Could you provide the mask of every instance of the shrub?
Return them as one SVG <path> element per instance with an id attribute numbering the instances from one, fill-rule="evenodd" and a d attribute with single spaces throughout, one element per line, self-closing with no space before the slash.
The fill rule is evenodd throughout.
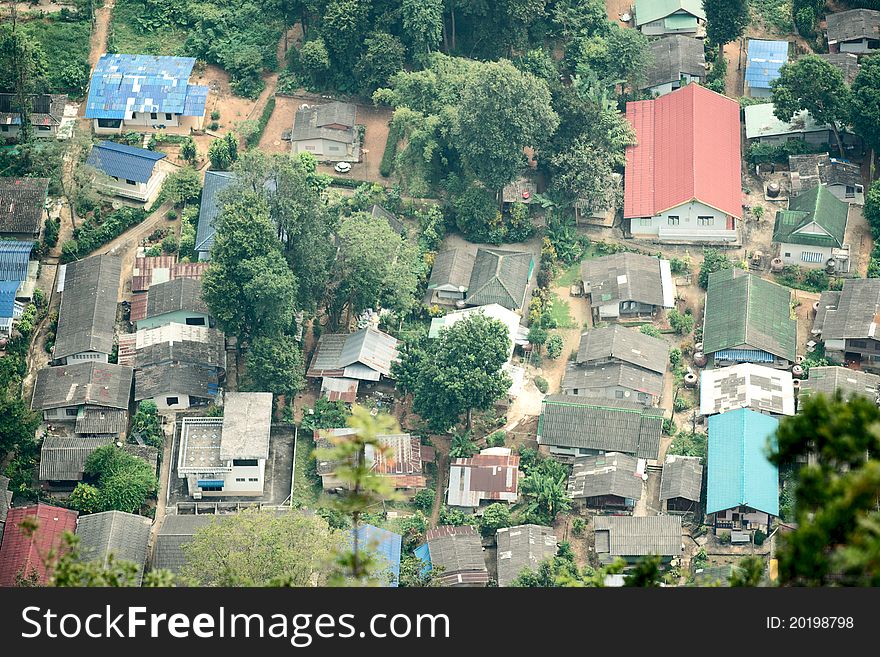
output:
<path id="1" fill-rule="evenodd" d="M 221 115 L 219 111 L 215 109 L 210 113 L 210 117 L 212 121 L 217 121 L 219 120 Z"/>
<path id="2" fill-rule="evenodd" d="M 668 316 L 671 328 L 679 335 L 689 335 L 693 330 L 695 322 L 694 318 L 689 309 L 684 313 L 679 312 L 678 310 L 673 308 L 673 309 L 669 311 Z"/>
<path id="3" fill-rule="evenodd" d="M 390 125 L 385 147 L 379 169 L 380 175 L 386 178 L 390 176 L 393 168 L 398 146 L 401 136 L 401 131 L 398 125 L 393 122 Z"/>
<path id="4" fill-rule="evenodd" d="M 73 231 L 74 240 L 63 243 L 61 262 L 66 263 L 86 256 L 118 236 L 131 227 L 143 221 L 147 214 L 143 209 L 124 207 L 103 216 L 97 211 Z"/>
<path id="5" fill-rule="evenodd" d="M 486 442 L 489 447 L 504 447 L 506 440 L 506 432 L 503 430 L 498 430 L 487 437 Z"/>
<path id="6" fill-rule="evenodd" d="M 572 530 L 573 534 L 577 537 L 582 537 L 587 525 L 587 521 L 583 518 L 578 517 L 573 519 L 572 524 Z"/>
<path id="7" fill-rule="evenodd" d="M 546 349 L 548 357 L 555 360 L 561 355 L 564 347 L 564 341 L 561 335 L 557 334 L 553 334 L 547 339 Z"/>
<path id="8" fill-rule="evenodd" d="M 497 530 L 511 525 L 511 515 L 509 505 L 500 503 L 494 503 L 486 507 L 480 521 L 480 532 L 484 535 L 489 536 L 495 534 Z"/>
<path id="9" fill-rule="evenodd" d="M 54 247 L 57 245 L 60 231 L 60 218 L 49 218 L 45 221 L 45 225 L 43 241 L 49 247 Z"/>
<path id="10" fill-rule="evenodd" d="M 534 383 L 536 387 L 542 394 L 546 394 L 549 388 L 549 384 L 548 384 L 547 380 L 539 376 L 534 378 Z"/>
<path id="11" fill-rule="evenodd" d="M 759 546 L 763 545 L 766 538 L 766 534 L 761 530 L 759 529 L 755 531 L 754 537 L 754 541 L 755 545 Z"/>
<path id="12" fill-rule="evenodd" d="M 219 123 L 217 121 L 213 121 L 208 124 L 208 130 L 213 131 L 217 131 L 219 127 Z"/>
<path id="13" fill-rule="evenodd" d="M 660 338 L 662 334 L 658 328 L 651 324 L 646 324 L 641 326 L 639 330 L 642 334 L 657 338 Z"/>
<path id="14" fill-rule="evenodd" d="M 178 243 L 177 238 L 173 235 L 169 235 L 163 239 L 161 246 L 163 252 L 169 254 L 176 253 L 178 249 Z"/>
<path id="15" fill-rule="evenodd" d="M 733 264 L 727 256 L 715 249 L 709 248 L 704 249 L 704 259 L 699 272 L 698 283 L 703 289 L 707 289 L 710 274 L 718 271 L 731 268 Z"/>
<path id="16" fill-rule="evenodd" d="M 690 409 L 693 405 L 690 400 L 683 396 L 677 396 L 674 401 L 673 407 L 676 412 L 682 412 Z"/>
<path id="17" fill-rule="evenodd" d="M 413 497 L 412 502 L 414 506 L 423 512 L 427 513 L 432 510 L 435 498 L 435 491 L 431 488 L 426 488 L 418 491 Z"/>
<path id="18" fill-rule="evenodd" d="M 191 164 L 195 162 L 197 158 L 197 150 L 195 142 L 191 137 L 187 137 L 180 145 L 180 157 Z"/>

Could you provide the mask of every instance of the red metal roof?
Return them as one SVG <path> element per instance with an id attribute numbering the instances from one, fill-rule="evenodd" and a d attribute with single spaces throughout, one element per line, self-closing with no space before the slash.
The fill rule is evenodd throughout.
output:
<path id="1" fill-rule="evenodd" d="M 135 322 L 146 318 L 148 298 L 148 292 L 133 294 L 130 304 L 130 321 Z"/>
<path id="2" fill-rule="evenodd" d="M 651 217 L 694 199 L 734 217 L 742 218 L 741 189 L 740 111 L 738 102 L 696 84 L 691 84 L 654 100 L 628 102 L 626 114 L 636 133 L 637 144 L 626 149 L 624 218 Z"/>
<path id="3" fill-rule="evenodd" d="M 7 516 L 2 545 L 0 549 L 0 587 L 15 586 L 18 574 L 26 578 L 31 572 L 36 572 L 39 584 L 44 585 L 48 579 L 44 561 L 52 550 L 58 550 L 62 544 L 62 536 L 65 531 L 75 532 L 76 526 L 77 512 L 44 504 L 10 509 Z M 35 517 L 38 527 L 30 537 L 18 528 L 25 517 Z"/>
<path id="4" fill-rule="evenodd" d="M 210 262 L 200 261 L 198 262 L 178 263 L 173 267 L 172 274 L 172 278 L 190 278 L 198 280 L 201 280 L 203 274 L 210 265 Z"/>

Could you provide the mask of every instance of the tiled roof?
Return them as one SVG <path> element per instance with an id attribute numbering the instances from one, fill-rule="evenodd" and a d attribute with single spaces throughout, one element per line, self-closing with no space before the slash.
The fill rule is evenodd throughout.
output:
<path id="1" fill-rule="evenodd" d="M 626 363 L 661 374 L 666 373 L 670 346 L 664 340 L 643 334 L 639 331 L 616 324 L 611 326 L 591 329 L 582 334 L 576 358 L 577 364 L 588 364 L 609 359 Z"/>
<path id="2" fill-rule="evenodd" d="M 77 417 L 75 425 L 75 434 L 118 434 L 123 432 L 127 429 L 128 414 L 126 409 L 114 409 L 98 406 L 85 406 Z"/>
<path id="3" fill-rule="evenodd" d="M 446 288 L 455 292 L 461 288 L 467 290 L 474 264 L 475 257 L 464 248 L 441 250 L 436 254 L 427 289 Z"/>
<path id="4" fill-rule="evenodd" d="M 0 240 L 0 281 L 15 281 L 20 282 L 27 279 L 28 271 L 28 264 L 34 243 L 29 241 L 16 241 Z"/>
<path id="5" fill-rule="evenodd" d="M 441 586 L 485 586 L 488 582 L 488 573 L 485 562 L 480 538 L 472 526 L 441 526 L 428 530 L 426 537 L 432 568 L 443 568 L 438 578 Z"/>
<path id="6" fill-rule="evenodd" d="M 568 482 L 568 496 L 575 500 L 610 495 L 637 501 L 641 498 L 644 486 L 643 473 L 639 471 L 639 459 L 631 455 L 614 452 L 608 452 L 602 455 L 577 457 L 574 462 L 573 470 Z"/>
<path id="7" fill-rule="evenodd" d="M 817 56 L 839 69 L 843 74 L 846 82 L 851 85 L 859 71 L 859 65 L 858 56 L 853 53 L 828 53 L 826 54 L 818 54 Z"/>
<path id="8" fill-rule="evenodd" d="M 151 564 L 152 569 L 166 569 L 176 574 L 180 573 L 186 563 L 183 547 L 192 541 L 193 537 L 197 530 L 211 523 L 213 515 L 166 515 L 164 520 L 155 540 Z"/>
<path id="9" fill-rule="evenodd" d="M 67 365 L 43 368 L 38 371 L 32 401 L 32 409 L 39 410 L 84 405 L 123 409 L 128 409 L 133 369 L 116 364 L 86 361 Z"/>
<path id="10" fill-rule="evenodd" d="M 0 587 L 11 587 L 17 585 L 17 579 L 20 575 L 26 580 L 35 572 L 38 584 L 45 585 L 51 573 L 46 570 L 44 558 L 51 551 L 64 550 L 63 537 L 64 532 L 75 532 L 78 512 L 49 505 L 39 503 L 35 505 L 10 509 L 7 515 L 2 544 L 0 544 Z M 29 536 L 19 528 L 25 518 L 34 518 L 38 526 L 35 532 Z"/>
<path id="11" fill-rule="evenodd" d="M 48 191 L 49 180 L 44 178 L 16 178 L 0 177 L 0 234 L 29 234 L 36 235 L 40 232 Z"/>
<path id="12" fill-rule="evenodd" d="M 80 540 L 79 547 L 81 561 L 97 561 L 106 565 L 111 554 L 117 562 L 122 560 L 134 563 L 138 566 L 136 581 L 140 584 L 147 555 L 151 526 L 151 518 L 118 511 L 107 511 L 83 516 L 78 519 L 76 533 Z"/>
<path id="13" fill-rule="evenodd" d="M 185 337 L 175 339 L 174 334 L 167 340 L 154 342 L 137 349 L 127 363 L 141 369 L 155 365 L 175 363 L 183 363 L 221 370 L 225 369 L 226 365 L 225 343 L 223 334 L 215 329 L 204 327 L 192 327 L 177 324 L 189 328 L 197 328 L 204 329 L 204 339 L 189 339 Z M 178 335 L 186 336 L 196 332 L 181 331 Z M 174 325 L 169 324 L 159 328 L 163 328 Z M 151 332 L 158 329 L 145 329 Z M 120 340 L 120 351 L 122 351 L 122 345 Z M 135 345 L 137 340 L 135 333 Z"/>
<path id="14" fill-rule="evenodd" d="M 747 44 L 748 58 L 745 76 L 745 80 L 751 88 L 769 89 L 771 82 L 779 77 L 781 67 L 788 62 L 788 41 L 748 39 Z"/>
<path id="15" fill-rule="evenodd" d="M 825 367 L 810 367 L 808 379 L 801 381 L 799 399 L 807 399 L 810 395 L 820 393 L 832 396 L 836 391 L 840 391 L 844 398 L 848 399 L 855 395 L 862 395 L 872 400 L 876 400 L 880 391 L 880 376 L 862 371 L 849 369 L 837 366 L 829 366 Z"/>
<path id="16" fill-rule="evenodd" d="M 626 148 L 624 218 L 651 217 L 695 199 L 730 216 L 742 218 L 742 202 L 739 104 L 733 100 L 696 84 L 691 84 L 654 100 L 627 102 L 627 118 L 635 129 L 637 144 Z"/>
<path id="17" fill-rule="evenodd" d="M 148 294 L 146 318 L 150 318 L 179 311 L 198 313 L 208 315 L 210 311 L 202 298 L 200 281 L 188 278 L 178 278 L 167 282 L 151 286 Z"/>
<path id="18" fill-rule="evenodd" d="M 828 153 L 789 155 L 789 168 L 791 176 L 792 195 L 796 195 L 806 190 L 816 187 L 821 184 L 834 185 L 846 185 L 853 186 L 862 184 L 861 168 L 856 164 L 830 157 Z"/>
<path id="19" fill-rule="evenodd" d="M 94 145 L 88 157 L 87 163 L 111 177 L 143 183 L 148 182 L 152 176 L 156 162 L 167 156 L 163 153 L 108 141 L 104 141 Z"/>
<path id="20" fill-rule="evenodd" d="M 863 339 L 875 336 L 877 322 L 876 318 L 880 312 L 880 279 L 868 278 L 864 279 L 845 279 L 841 292 L 823 292 L 820 301 L 820 308 L 814 323 L 814 330 L 819 327 L 823 340 Z"/>
<path id="21" fill-rule="evenodd" d="M 145 55 L 103 54 L 99 60 L 92 74 L 86 106 L 86 118 L 129 118 L 132 112 L 158 112 L 196 116 L 203 116 L 208 88 L 187 84 L 195 62 L 195 58 Z"/>
<path id="22" fill-rule="evenodd" d="M 701 496 L 703 467 L 698 457 L 692 457 L 668 455 L 662 471 L 660 497 L 661 501 L 680 497 L 694 502 L 699 503 Z"/>
<path id="23" fill-rule="evenodd" d="M 829 44 L 865 38 L 875 40 L 880 38 L 880 11 L 865 9 L 852 9 L 854 10 L 826 14 L 826 33 Z"/>
<path id="24" fill-rule="evenodd" d="M 789 289 L 739 269 L 732 268 L 710 274 L 707 295 L 703 337 L 705 353 L 709 354 L 746 345 L 791 361 L 795 361 L 797 337 L 797 321 L 791 318 L 791 294 Z"/>
<path id="25" fill-rule="evenodd" d="M 358 527 L 357 534 L 359 548 L 369 552 L 373 556 L 376 569 L 375 576 L 384 580 L 385 585 L 392 587 L 398 587 L 400 572 L 400 563 L 402 548 L 402 535 L 368 524 L 363 524 Z M 352 538 L 355 534 L 354 530 L 351 530 Z"/>
<path id="26" fill-rule="evenodd" d="M 183 394 L 204 399 L 215 398 L 219 392 L 219 382 L 217 370 L 210 368 L 205 368 L 198 365 L 184 362 L 166 362 L 138 369 L 135 374 L 134 400 L 137 402 L 169 394 Z"/>
<path id="27" fill-rule="evenodd" d="M 529 283 L 534 263 L 532 255 L 527 252 L 521 252 L 492 248 L 478 248 L 468 286 L 467 305 L 478 306 L 496 303 L 509 309 L 514 310 L 521 308 L 525 302 L 525 293 Z"/>
<path id="28" fill-rule="evenodd" d="M 661 273 L 663 260 L 652 256 L 626 252 L 585 260 L 581 266 L 581 275 L 586 292 L 590 298 L 591 306 L 596 307 L 624 301 L 634 301 L 648 305 L 665 306 L 668 300 L 664 292 L 663 279 Z"/>
<path id="29" fill-rule="evenodd" d="M 291 137 L 291 141 L 296 141 L 316 139 L 326 139 L 351 144 L 357 141 L 357 134 L 354 128 L 355 123 L 356 106 L 348 103 L 335 102 L 323 105 L 308 107 L 301 107 L 295 114 Z M 340 129 L 334 126 L 345 126 Z"/>
<path id="30" fill-rule="evenodd" d="M 499 529 L 496 534 L 497 554 L 498 586 L 503 587 L 508 586 L 525 570 L 536 571 L 542 562 L 555 556 L 557 552 L 557 538 L 554 534 L 552 528 L 533 524 L 526 524 L 513 527 Z"/>
<path id="31" fill-rule="evenodd" d="M 44 481 L 80 481 L 83 477 L 85 463 L 89 456 L 98 449 L 104 446 L 113 444 L 115 437 L 108 434 L 103 435 L 70 437 L 50 435 L 45 438 L 41 448 L 40 457 L 39 480 Z"/>
<path id="32" fill-rule="evenodd" d="M 708 427 L 708 450 L 707 513 L 713 513 L 739 506 L 746 506 L 775 516 L 779 516 L 779 480 L 777 467 L 768 460 L 768 452 L 779 422 L 773 417 L 747 409 L 740 409 L 709 417 Z"/>
<path id="33" fill-rule="evenodd" d="M 626 516 L 595 516 L 594 527 L 596 534 L 596 550 L 600 555 L 604 554 L 613 557 L 632 557 L 653 555 L 666 556 L 679 556 L 682 550 L 682 529 L 680 516 L 661 516 L 640 517 Z"/>
<path id="34" fill-rule="evenodd" d="M 789 199 L 789 209 L 777 211 L 772 240 L 776 242 L 814 246 L 839 248 L 843 246 L 844 238 L 848 215 L 849 205 L 832 194 L 825 185 L 818 185 Z"/>
<path id="35" fill-rule="evenodd" d="M 680 12 L 686 13 L 704 20 L 706 17 L 701 0 L 635 0 L 636 25 L 639 26 L 659 20 Z"/>
<path id="36" fill-rule="evenodd" d="M 705 51 L 702 40 L 683 35 L 668 35 L 649 42 L 649 48 L 653 58 L 653 64 L 647 72 L 645 81 L 638 86 L 641 90 L 680 80 L 683 73 L 692 77 L 705 78 L 707 73 L 705 58 Z"/>
<path id="37" fill-rule="evenodd" d="M 580 365 L 569 363 L 566 368 L 561 387 L 563 391 L 581 390 L 617 386 L 658 397 L 662 394 L 663 384 L 663 375 L 624 363 L 617 362 L 591 365 Z"/>
<path id="38" fill-rule="evenodd" d="M 489 448 L 470 458 L 454 458 L 450 468 L 447 504 L 451 506 L 476 507 L 484 500 L 500 500 L 514 503 L 518 498 L 519 470 L 519 454 L 511 454 L 510 448 Z"/>
<path id="39" fill-rule="evenodd" d="M 220 210 L 219 202 L 220 192 L 229 186 L 235 179 L 235 173 L 229 172 L 206 171 L 201 198 L 195 247 L 196 251 L 209 253 L 212 247 L 216 230 L 215 222 Z"/>

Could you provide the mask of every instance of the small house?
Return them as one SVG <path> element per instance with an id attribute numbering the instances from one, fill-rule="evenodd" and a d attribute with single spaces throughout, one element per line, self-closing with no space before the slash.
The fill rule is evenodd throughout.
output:
<path id="1" fill-rule="evenodd" d="M 615 512 L 631 512 L 643 495 L 647 478 L 645 459 L 640 459 L 628 454 L 610 452 L 594 456 L 576 457 L 567 488 L 568 495 L 575 503 L 590 509 L 603 510 L 611 510 Z"/>
<path id="2" fill-rule="evenodd" d="M 704 314 L 703 337 L 703 351 L 717 367 L 741 363 L 758 363 L 786 370 L 795 363 L 797 344 L 797 321 L 791 316 L 791 290 L 787 288 L 736 268 L 710 273 Z"/>
<path id="3" fill-rule="evenodd" d="M 579 198 L 575 201 L 574 208 L 576 226 L 595 226 L 609 228 L 613 226 L 622 201 L 622 194 L 623 176 L 617 172 L 612 172 L 610 176 L 605 182 L 604 194 L 597 200 L 590 199 L 585 197 Z"/>
<path id="4" fill-rule="evenodd" d="M 628 252 L 624 252 L 585 260 L 581 267 L 584 294 L 589 298 L 594 322 L 645 317 L 652 317 L 662 309 L 674 307 L 676 289 L 672 277 L 669 261 L 646 255 Z"/>
<path id="5" fill-rule="evenodd" d="M 710 417 L 708 431 L 707 515 L 711 516 L 708 522 L 716 529 L 747 532 L 760 529 L 768 534 L 772 519 L 779 516 L 779 478 L 777 466 L 769 461 L 767 451 L 774 443 L 778 420 L 770 416 L 747 409 L 738 409 Z"/>
<path id="6" fill-rule="evenodd" d="M 327 104 L 310 106 L 303 103 L 296 112 L 291 135 L 292 151 L 293 155 L 303 152 L 312 153 L 319 161 L 334 162 L 358 162 L 360 158 L 361 143 L 356 123 L 356 105 L 351 103 L 333 102 Z"/>
<path id="7" fill-rule="evenodd" d="M 163 153 L 103 140 L 93 146 L 86 163 L 108 176 L 102 185 L 102 192 L 130 199 L 149 205 L 156 200 L 167 173 L 158 163 L 167 156 Z"/>
<path id="8" fill-rule="evenodd" d="M 859 395 L 874 401 L 880 400 L 880 376 L 867 372 L 836 366 L 824 366 L 822 367 L 810 367 L 808 378 L 800 382 L 799 403 L 816 394 L 824 394 L 830 397 L 839 392 L 845 400 Z"/>
<path id="9" fill-rule="evenodd" d="M 654 516 L 642 517 L 613 516 L 595 516 L 593 523 L 595 534 L 595 550 L 601 564 L 607 564 L 619 558 L 631 563 L 639 561 L 645 557 L 654 555 L 659 556 L 664 564 L 680 556 L 683 550 L 681 517 L 677 516 Z"/>
<path id="10" fill-rule="evenodd" d="M 134 399 L 136 403 L 151 401 L 155 404 L 160 412 L 183 410 L 208 405 L 219 396 L 219 379 L 217 371 L 212 368 L 205 368 L 197 364 L 185 361 L 176 361 L 151 365 L 137 369 L 135 373 Z"/>
<path id="11" fill-rule="evenodd" d="M 458 587 L 484 587 L 488 584 L 489 578 L 480 537 L 473 527 L 467 525 L 463 526 L 440 526 L 426 531 L 426 543 L 415 552 L 426 564 L 428 572 L 437 567 L 438 573 L 435 579 L 441 586 Z"/>
<path id="12" fill-rule="evenodd" d="M 794 265 L 810 268 L 824 268 L 832 262 L 837 270 L 846 272 L 850 269 L 849 247 L 844 242 L 848 218 L 849 205 L 835 196 L 825 185 L 818 185 L 789 199 L 788 209 L 777 211 L 772 239 L 778 246 L 778 254 L 785 264 Z"/>
<path id="13" fill-rule="evenodd" d="M 826 357 L 834 364 L 841 364 L 880 375 L 880 339 L 876 334 L 876 319 L 880 311 L 880 279 L 868 278 L 864 279 L 845 279 L 842 290 L 823 292 L 820 297 L 818 310 L 813 325 L 812 333 L 824 340 Z"/>
<path id="14" fill-rule="evenodd" d="M 49 505 L 42 503 L 9 509 L 0 546 L 0 587 L 35 586 L 45 586 L 53 573 L 44 559 L 50 550 L 62 554 L 66 551 L 65 532 L 75 532 L 78 513 L 72 510 Z M 34 532 L 25 531 L 22 525 L 26 520 L 38 526 Z"/>
<path id="15" fill-rule="evenodd" d="M 76 528 L 76 534 L 79 539 L 79 555 L 81 561 L 98 563 L 105 567 L 113 560 L 117 563 L 123 561 L 132 563 L 137 566 L 135 582 L 140 585 L 147 556 L 152 521 L 148 517 L 112 510 L 79 517 Z"/>
<path id="16" fill-rule="evenodd" d="M 522 309 L 526 302 L 526 295 L 535 267 L 535 262 L 532 253 L 488 247 L 482 247 L 477 250 L 464 301 L 467 306 L 482 306 L 492 304 L 497 304 L 514 311 Z"/>
<path id="17" fill-rule="evenodd" d="M 659 36 L 671 34 L 680 34 L 695 37 L 701 37 L 705 35 L 706 16 L 701 0 L 635 0 L 634 7 L 634 19 L 636 28 L 648 36 Z"/>
<path id="18" fill-rule="evenodd" d="M 516 345 L 523 346 L 527 343 L 528 329 L 521 325 L 521 315 L 498 304 L 490 304 L 485 306 L 477 306 L 450 312 L 440 317 L 432 318 L 429 334 L 429 338 L 437 338 L 443 330 L 452 326 L 461 320 L 479 314 L 501 322 L 507 327 L 509 340 L 508 360 L 512 359 Z"/>
<path id="19" fill-rule="evenodd" d="M 842 201 L 859 205 L 864 205 L 864 189 L 860 166 L 853 163 L 830 157 L 828 153 L 817 154 L 789 155 L 789 166 L 792 196 L 796 196 L 801 193 L 819 186 L 824 185 L 836 197 Z"/>
<path id="20" fill-rule="evenodd" d="M 474 254 L 464 248 L 442 250 L 436 254 L 429 281 L 426 303 L 430 305 L 456 305 L 461 301 L 462 305 L 467 293 L 475 258 Z"/>
<path id="21" fill-rule="evenodd" d="M 762 103 L 748 106 L 744 108 L 746 138 L 750 145 L 757 143 L 778 146 L 793 140 L 802 140 L 809 144 L 816 146 L 836 144 L 836 140 L 830 125 L 820 124 L 805 110 L 797 112 L 787 121 L 779 119 L 774 113 L 774 105 L 770 103 Z M 846 148 L 851 149 L 860 144 L 860 139 L 843 129 L 840 133 L 841 140 Z"/>
<path id="22" fill-rule="evenodd" d="M 788 62 L 789 46 L 788 41 L 747 39 L 747 58 L 745 80 L 747 95 L 753 98 L 767 98 L 772 96 L 771 83 L 780 76 L 780 69 Z"/>
<path id="23" fill-rule="evenodd" d="M 191 57 L 182 57 L 109 53 L 101 56 L 92 73 L 86 105 L 85 117 L 92 120 L 95 134 L 120 134 L 126 131 L 146 132 L 169 131 L 185 134 L 202 131 L 209 87 L 188 83 L 196 59 Z"/>
<path id="24" fill-rule="evenodd" d="M 519 495 L 519 455 L 512 453 L 511 448 L 495 447 L 481 450 L 480 453 L 468 458 L 454 458 L 450 466 L 449 483 L 447 494 L 447 506 L 477 510 L 483 503 L 506 502 L 510 504 L 517 502 Z"/>
<path id="25" fill-rule="evenodd" d="M 18 178 L 0 177 L 0 239 L 35 240 L 39 238 L 42 230 L 44 219 L 48 218 L 47 205 L 49 180 L 44 178 Z"/>
<path id="26" fill-rule="evenodd" d="M 703 468 L 700 457 L 683 456 L 670 454 L 666 457 L 661 476 L 660 501 L 664 512 L 671 514 L 682 514 L 699 511 L 702 487 Z"/>
<path id="27" fill-rule="evenodd" d="M 119 364 L 142 369 L 156 365 L 175 363 L 187 363 L 214 370 L 219 374 L 224 373 L 226 365 L 225 337 L 219 330 L 203 326 L 193 326 L 177 323 L 170 323 L 163 326 L 140 330 L 135 333 L 121 335 L 119 339 L 118 360 Z"/>
<path id="28" fill-rule="evenodd" d="M 499 587 L 506 587 L 511 585 L 517 577 L 525 571 L 536 571 L 541 563 L 556 556 L 558 547 L 557 538 L 552 528 L 533 524 L 528 524 L 511 527 L 499 528 L 496 533 L 497 554 L 497 582 Z"/>
<path id="29" fill-rule="evenodd" d="M 210 260 L 210 254 L 216 231 L 215 221 L 220 213 L 220 204 L 221 192 L 232 184 L 235 180 L 235 173 L 209 170 L 205 172 L 204 182 L 201 195 L 196 237 L 194 250 L 198 253 L 198 258 L 201 262 Z"/>
<path id="30" fill-rule="evenodd" d="M 399 217 L 382 206 L 377 204 L 373 204 L 370 209 L 370 215 L 374 218 L 384 219 L 395 232 L 402 235 L 406 235 L 406 225 Z"/>
<path id="31" fill-rule="evenodd" d="M 508 208 L 517 203 L 530 204 L 534 198 L 537 191 L 537 184 L 528 177 L 520 177 L 503 187 L 501 196 L 503 206 Z"/>
<path id="32" fill-rule="evenodd" d="M 854 53 L 858 54 L 871 52 L 880 48 L 880 11 L 868 9 L 855 9 L 826 15 L 826 34 L 829 51 L 833 53 Z"/>
<path id="33" fill-rule="evenodd" d="M 701 83 L 705 81 L 707 71 L 703 41 L 690 36 L 675 34 L 662 37 L 649 42 L 649 47 L 653 60 L 652 66 L 647 70 L 645 79 L 639 86 L 639 90 L 659 96 L 672 92 L 690 83 Z"/>
<path id="34" fill-rule="evenodd" d="M 788 371 L 764 366 L 753 363 L 741 363 L 736 365 L 714 369 L 705 369 L 700 374 L 700 413 L 705 416 L 721 413 L 740 408 L 747 408 L 777 416 L 790 416 L 795 414 L 795 392 L 792 374 Z"/>
<path id="35" fill-rule="evenodd" d="M 156 536 L 151 561 L 151 567 L 155 570 L 167 570 L 177 575 L 182 572 L 187 563 L 185 546 L 191 543 L 196 533 L 201 529 L 209 525 L 216 516 L 212 514 L 208 515 L 166 515 Z"/>
<path id="36" fill-rule="evenodd" d="M 34 245 L 33 241 L 0 240 L 0 337 L 7 337 L 11 335 L 14 323 L 22 316 L 28 302 L 33 296 L 33 291 L 36 281 L 36 271 L 38 263 L 29 259 Z"/>
<path id="37" fill-rule="evenodd" d="M 184 324 L 190 326 L 203 326 L 210 327 L 211 323 L 210 311 L 202 298 L 201 282 L 197 279 L 187 278 L 176 278 L 170 281 L 151 286 L 147 295 L 146 313 L 143 319 L 137 319 L 136 324 L 138 330 L 153 328 L 172 323 Z"/>
<path id="38" fill-rule="evenodd" d="M 836 68 L 841 71 L 847 84 L 851 86 L 859 71 L 860 66 L 857 54 L 849 53 L 825 53 L 816 55 Z"/>
<path id="39" fill-rule="evenodd" d="M 108 445 L 112 445 L 117 439 L 112 435 L 106 433 L 97 435 L 63 435 L 51 434 L 46 436 L 41 446 L 40 453 L 39 481 L 43 482 L 45 487 L 55 490 L 72 490 L 84 477 L 85 464 L 91 454 L 97 450 Z"/>
<path id="40" fill-rule="evenodd" d="M 56 138 L 58 134 L 58 129 L 64 117 L 64 111 L 67 101 L 67 96 L 59 94 L 34 94 L 29 96 L 30 111 L 29 116 L 33 136 L 37 138 Z M 17 139 L 22 121 L 20 107 L 16 100 L 16 95 L 12 93 L 0 93 L 0 140 L 9 141 Z"/>
<path id="41" fill-rule="evenodd" d="M 398 340 L 387 334 L 371 326 L 349 334 L 324 334 L 320 337 L 309 367 L 306 373 L 307 378 L 322 378 L 322 393 L 332 401 L 340 400 L 353 403 L 356 399 L 360 382 L 376 383 L 391 377 L 391 366 L 398 358 Z"/>

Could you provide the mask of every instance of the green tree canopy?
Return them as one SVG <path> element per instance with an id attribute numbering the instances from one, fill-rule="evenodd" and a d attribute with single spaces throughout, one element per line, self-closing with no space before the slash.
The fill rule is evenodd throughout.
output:
<path id="1" fill-rule="evenodd" d="M 707 22 L 706 33 L 711 43 L 718 46 L 720 55 L 724 44 L 731 42 L 742 35 L 749 22 L 749 11 L 748 0 L 702 0 Z"/>
<path id="2" fill-rule="evenodd" d="M 303 355 L 298 343 L 291 337 L 284 335 L 270 337 L 262 336 L 255 339 L 251 345 L 247 357 L 247 370 L 248 388 L 258 391 L 267 391 L 279 395 L 285 395 L 291 403 L 291 398 L 305 387 L 305 369 Z"/>
<path id="3" fill-rule="evenodd" d="M 880 55 L 875 55 L 861 60 L 859 71 L 851 87 L 852 95 L 850 121 L 856 133 L 865 140 L 866 145 L 875 150 L 880 149 Z"/>
<path id="4" fill-rule="evenodd" d="M 97 480 L 98 497 L 97 506 L 100 511 L 116 510 L 131 513 L 137 513 L 149 497 L 155 495 L 158 488 L 158 481 L 155 473 L 147 462 L 128 453 L 114 444 L 100 448 L 91 454 L 85 463 L 84 472 L 87 476 Z"/>

